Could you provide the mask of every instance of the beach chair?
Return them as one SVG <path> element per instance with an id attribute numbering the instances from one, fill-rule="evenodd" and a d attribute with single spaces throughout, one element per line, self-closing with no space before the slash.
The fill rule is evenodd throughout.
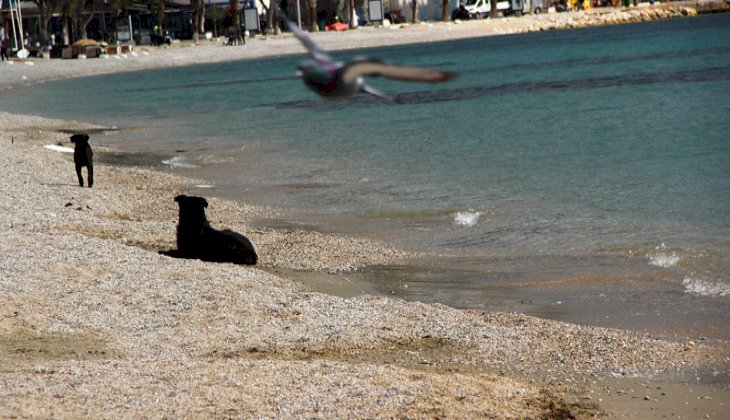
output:
<path id="1" fill-rule="evenodd" d="M 86 57 L 89 58 L 96 58 L 98 57 L 100 52 L 99 51 L 100 48 L 97 46 L 87 46 L 85 50 Z"/>

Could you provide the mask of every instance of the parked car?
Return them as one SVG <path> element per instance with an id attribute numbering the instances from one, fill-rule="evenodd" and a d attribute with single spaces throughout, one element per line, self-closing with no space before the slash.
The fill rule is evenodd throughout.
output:
<path id="1" fill-rule="evenodd" d="M 491 7 L 490 0 L 466 0 L 464 4 L 465 9 L 467 10 L 471 18 L 488 18 L 491 12 Z M 510 9 L 510 1 L 497 1 L 497 10 L 502 12 L 506 11 Z"/>
<path id="2" fill-rule="evenodd" d="M 533 13 L 538 14 L 542 12 L 542 0 L 501 0 L 497 2 L 497 11 L 503 15 L 513 15 L 520 16 L 525 13 Z M 471 18 L 487 18 L 491 13 L 491 7 L 490 0 L 466 0 L 465 7 Z"/>

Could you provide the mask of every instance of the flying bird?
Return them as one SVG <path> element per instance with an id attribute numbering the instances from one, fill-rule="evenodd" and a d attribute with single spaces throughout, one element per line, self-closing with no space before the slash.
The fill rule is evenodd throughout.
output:
<path id="1" fill-rule="evenodd" d="M 286 26 L 309 52 L 311 59 L 303 62 L 298 66 L 299 75 L 306 85 L 324 98 L 333 99 L 347 98 L 360 92 L 364 92 L 386 100 L 393 101 L 390 96 L 375 89 L 365 82 L 364 77 L 369 76 L 381 76 L 397 80 L 436 83 L 447 81 L 453 78 L 456 74 L 451 72 L 435 71 L 422 68 L 397 65 L 388 63 L 376 58 L 356 58 L 344 63 L 335 61 L 315 44 L 312 39 L 282 13 L 283 20 Z"/>

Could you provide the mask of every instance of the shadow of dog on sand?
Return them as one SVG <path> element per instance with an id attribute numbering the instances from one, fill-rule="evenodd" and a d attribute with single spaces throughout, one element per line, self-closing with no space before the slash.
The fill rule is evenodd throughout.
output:
<path id="1" fill-rule="evenodd" d="M 211 262 L 229 262 L 237 264 L 256 265 L 258 258 L 254 246 L 245 236 L 230 230 L 217 230 L 212 228 L 208 222 L 205 213 L 208 202 L 202 197 L 179 195 L 175 199 L 179 206 L 179 222 L 177 226 L 177 250 L 159 251 L 162 254 L 177 258 L 198 259 Z"/>

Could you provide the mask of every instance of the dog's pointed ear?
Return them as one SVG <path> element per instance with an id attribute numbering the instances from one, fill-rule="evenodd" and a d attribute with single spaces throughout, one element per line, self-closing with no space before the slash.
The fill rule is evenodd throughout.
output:
<path id="1" fill-rule="evenodd" d="M 208 207 L 208 203 L 206 199 L 202 198 L 201 199 L 203 203 L 203 207 L 206 208 Z"/>

